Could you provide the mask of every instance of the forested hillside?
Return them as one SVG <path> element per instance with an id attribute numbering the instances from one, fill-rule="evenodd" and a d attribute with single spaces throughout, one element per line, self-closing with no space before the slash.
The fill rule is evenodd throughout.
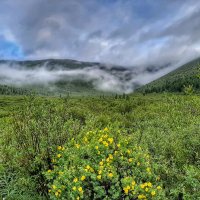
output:
<path id="1" fill-rule="evenodd" d="M 145 93 L 160 92 L 183 92 L 185 87 L 192 86 L 195 91 L 200 91 L 200 80 L 199 82 L 200 67 L 199 62 L 200 64 L 200 58 L 192 61 L 180 67 L 166 75 L 138 89 L 138 91 Z"/>

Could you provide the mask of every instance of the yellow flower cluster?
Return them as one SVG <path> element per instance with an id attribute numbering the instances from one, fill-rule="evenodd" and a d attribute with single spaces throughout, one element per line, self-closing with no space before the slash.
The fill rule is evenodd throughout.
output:
<path id="1" fill-rule="evenodd" d="M 123 190 L 120 192 L 127 195 L 131 198 L 138 199 L 148 199 L 157 195 L 159 196 L 160 194 L 158 190 L 162 190 L 161 186 L 154 185 L 153 176 L 153 168 L 151 169 L 149 155 L 141 149 L 141 147 L 131 145 L 130 140 L 122 138 L 118 138 L 115 140 L 109 132 L 107 127 L 102 131 L 87 132 L 86 136 L 81 139 L 80 143 L 74 141 L 72 142 L 73 148 L 78 150 L 74 151 L 71 151 L 68 155 L 64 156 L 66 152 L 62 152 L 65 148 L 61 146 L 57 147 L 58 152 L 56 160 L 63 156 L 63 160 L 71 156 L 77 156 L 78 160 L 84 155 L 84 151 L 87 154 L 89 159 L 85 159 L 80 161 L 81 165 L 76 168 L 75 166 L 71 166 L 70 171 L 75 175 L 72 180 L 70 177 L 70 187 L 72 192 L 73 198 L 78 200 L 88 195 L 87 189 L 88 181 L 95 181 L 93 177 L 95 177 L 99 185 L 115 183 L 115 181 L 120 181 L 122 184 Z M 62 195 L 66 195 L 61 187 L 57 185 L 52 185 L 50 188 L 51 193 L 49 194 L 54 195 L 58 198 Z M 50 168 L 47 172 L 49 177 L 57 175 L 57 181 L 64 179 L 65 176 L 59 176 L 56 174 L 63 175 L 63 168 L 54 169 L 56 173 L 51 173 L 52 171 Z M 124 170 L 127 170 L 127 177 L 124 177 L 124 174 L 119 174 L 118 166 L 122 166 Z M 140 180 L 146 180 L 146 183 L 141 183 Z M 139 169 L 141 173 L 137 174 Z M 78 157 L 80 152 L 81 157 Z M 59 161 L 58 165 L 54 165 L 59 167 Z M 69 168 L 66 168 L 64 166 L 64 170 Z M 147 181 L 151 180 L 152 183 Z M 76 172 L 77 168 L 79 170 Z M 130 169 L 132 171 L 129 173 Z"/>
<path id="2" fill-rule="evenodd" d="M 133 181 L 132 180 L 131 185 L 127 185 L 127 186 L 123 188 L 125 194 L 127 194 L 131 191 L 134 191 L 136 183 L 137 182 Z M 124 179 L 128 179 L 130 177 L 127 177 Z"/>
<path id="3" fill-rule="evenodd" d="M 74 191 L 78 191 L 77 190 L 81 193 L 83 193 L 83 191 L 82 187 L 79 187 L 73 186 L 72 190 Z"/>
<path id="4" fill-rule="evenodd" d="M 146 196 L 144 194 L 140 194 L 139 196 L 138 194 L 138 199 L 146 199 Z"/>
<path id="5" fill-rule="evenodd" d="M 50 192 L 48 193 L 53 192 L 56 197 L 60 197 L 61 195 L 62 190 L 61 189 L 57 189 L 57 186 L 55 185 L 53 185 L 51 186 L 52 190 L 51 189 L 47 190 Z"/>
<path id="6" fill-rule="evenodd" d="M 57 154 L 57 157 L 60 158 L 61 156 L 61 154 Z"/>
<path id="7" fill-rule="evenodd" d="M 113 143 L 114 139 L 113 138 L 108 136 L 108 134 L 103 134 L 99 139 L 98 141 L 104 145 L 106 147 L 107 147 Z M 108 128 L 106 128 L 103 130 L 107 132 L 108 130 Z"/>
<path id="8" fill-rule="evenodd" d="M 80 148 L 80 144 L 75 144 L 75 146 L 78 150 Z"/>
<path id="9" fill-rule="evenodd" d="M 110 178 L 114 177 L 113 176 L 113 173 L 109 173 L 108 176 Z"/>
<path id="10" fill-rule="evenodd" d="M 59 147 L 58 145 L 57 150 L 64 151 L 66 149 L 64 147 L 60 146 Z"/>
<path id="11" fill-rule="evenodd" d="M 85 171 L 87 172 L 91 171 L 89 172 L 94 172 L 94 169 L 88 165 L 85 167 Z"/>

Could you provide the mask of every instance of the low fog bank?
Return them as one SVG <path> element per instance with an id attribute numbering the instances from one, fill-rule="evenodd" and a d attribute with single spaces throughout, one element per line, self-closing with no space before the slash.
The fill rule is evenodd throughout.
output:
<path id="1" fill-rule="evenodd" d="M 18 87 L 22 87 L 42 85 L 50 89 L 54 88 L 56 90 L 55 84 L 61 81 L 66 83 L 76 81 L 81 81 L 90 82 L 95 89 L 101 91 L 119 93 L 129 93 L 133 92 L 136 88 L 140 86 L 150 82 L 166 74 L 179 66 L 169 66 L 163 69 L 158 69 L 150 72 L 146 69 L 138 68 L 118 68 L 104 65 L 102 68 L 102 65 L 87 66 L 83 68 L 77 68 L 73 69 L 56 65 L 52 68 L 48 66 L 48 61 L 42 65 L 31 68 L 17 64 L 1 63 L 0 66 L 0 84 L 9 85 L 13 85 Z"/>

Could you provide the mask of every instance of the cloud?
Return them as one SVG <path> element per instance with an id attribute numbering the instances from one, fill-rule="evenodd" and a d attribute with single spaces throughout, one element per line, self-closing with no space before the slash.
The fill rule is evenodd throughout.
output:
<path id="1" fill-rule="evenodd" d="M 119 93 L 129 93 L 133 92 L 135 88 L 139 86 L 149 82 L 153 80 L 157 77 L 163 75 L 168 72 L 170 68 L 163 70 L 158 70 L 155 72 L 149 72 L 145 70 L 136 70 L 133 68 L 123 68 L 110 65 L 99 65 L 87 66 L 83 68 L 81 67 L 82 62 L 78 63 L 80 67 L 75 69 L 63 67 L 62 65 L 57 65 L 51 66 L 53 65 L 48 62 L 43 63 L 35 65 L 34 67 L 29 68 L 26 64 L 21 65 L 20 63 L 0 63 L 0 84 L 15 86 L 25 88 L 29 87 L 44 88 L 48 91 L 53 91 L 55 92 L 61 89 L 58 85 L 59 82 L 63 82 L 67 90 L 67 85 L 76 81 L 82 81 L 87 83 L 95 89 L 99 91 Z"/>
<path id="2" fill-rule="evenodd" d="M 153 1 L 147 0 L 142 1 L 138 0 L 133 1 L 129 0 L 115 0 L 117 1 L 95 0 L 75 0 L 61 1 L 53 0 L 1 0 L 0 5 L 0 34 L 9 41 L 16 45 L 23 53 L 24 59 L 63 58 L 69 58 L 86 61 L 94 61 L 124 65 L 141 68 L 151 65 L 160 66 L 168 64 L 176 64 L 184 59 L 185 62 L 200 55 L 200 40 L 199 36 L 200 30 L 200 2 L 195 0 L 189 0 L 185 1 L 179 0 L 157 0 Z"/>

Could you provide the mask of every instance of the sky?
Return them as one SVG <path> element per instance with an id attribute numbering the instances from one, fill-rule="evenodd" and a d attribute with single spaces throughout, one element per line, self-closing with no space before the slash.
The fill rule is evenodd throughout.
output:
<path id="1" fill-rule="evenodd" d="M 31 60 L 53 58 L 66 58 L 84 61 L 91 61 L 130 66 L 145 66 L 154 65 L 156 66 L 175 65 L 180 62 L 186 62 L 192 59 L 200 56 L 200 0 L 0 0 L 0 59 Z"/>

